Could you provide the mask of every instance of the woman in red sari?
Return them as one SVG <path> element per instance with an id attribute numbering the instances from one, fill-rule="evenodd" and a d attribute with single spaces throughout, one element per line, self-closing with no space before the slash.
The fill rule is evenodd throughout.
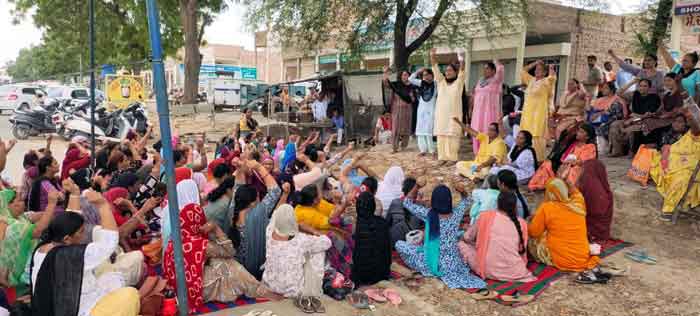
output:
<path id="1" fill-rule="evenodd" d="M 585 201 L 586 207 L 586 223 L 589 241 L 600 243 L 609 240 L 613 213 L 613 195 L 609 185 L 606 169 L 604 165 L 600 160 L 594 159 L 583 162 L 583 172 L 585 176 L 579 179 L 579 187 Z"/>

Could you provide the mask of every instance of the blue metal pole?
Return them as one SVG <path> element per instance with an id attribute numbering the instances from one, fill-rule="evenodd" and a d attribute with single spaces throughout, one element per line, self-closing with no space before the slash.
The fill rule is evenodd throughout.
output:
<path id="1" fill-rule="evenodd" d="M 91 165 L 94 171 L 96 159 L 95 139 L 95 107 L 96 109 L 95 99 L 95 36 L 94 0 L 89 0 L 89 41 L 90 75 L 90 93 L 91 125 Z"/>
<path id="2" fill-rule="evenodd" d="M 165 169 L 168 198 L 168 208 L 171 226 L 171 233 L 170 238 L 173 243 L 175 263 L 177 286 L 178 307 L 180 316 L 184 316 L 188 315 L 188 311 L 187 288 L 185 280 L 181 234 L 180 233 L 179 210 L 174 172 L 173 149 L 171 133 L 169 109 L 167 96 L 162 51 L 159 17 L 156 0 L 146 0 L 150 41 L 152 53 L 152 64 L 153 76 L 163 152 L 163 159 L 166 163 Z"/>

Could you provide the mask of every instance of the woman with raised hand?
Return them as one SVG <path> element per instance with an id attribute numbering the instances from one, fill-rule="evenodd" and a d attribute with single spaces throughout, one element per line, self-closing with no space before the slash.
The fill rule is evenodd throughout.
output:
<path id="1" fill-rule="evenodd" d="M 432 276 L 440 278 L 450 288 L 482 288 L 487 285 L 483 280 L 471 274 L 469 266 L 461 260 L 457 245 L 463 233 L 459 227 L 469 204 L 467 194 L 462 186 L 456 186 L 462 197 L 460 204 L 453 208 L 452 201 L 452 195 L 449 188 L 444 185 L 439 185 L 433 190 L 430 208 L 415 203 L 417 196 L 417 187 L 414 187 L 404 201 L 404 206 L 413 214 L 426 223 L 423 245 L 417 245 L 404 241 L 397 241 L 396 250 L 408 267 L 426 276 Z"/>
<path id="2" fill-rule="evenodd" d="M 99 193 L 89 190 L 84 193 L 89 202 L 98 207 L 101 227 L 96 227 L 93 233 L 97 236 L 91 244 L 79 244 L 85 233 L 83 216 L 74 212 L 64 212 L 55 216 L 43 234 L 40 242 L 34 253 L 30 267 L 30 272 L 33 290 L 32 301 L 32 315 L 59 315 L 100 316 L 104 315 L 135 316 L 139 314 L 140 304 L 138 290 L 125 286 L 124 276 L 119 273 L 105 273 L 96 278 L 94 270 L 109 258 L 118 247 L 119 234 L 110 206 Z M 61 284 L 60 288 L 55 286 Z"/>

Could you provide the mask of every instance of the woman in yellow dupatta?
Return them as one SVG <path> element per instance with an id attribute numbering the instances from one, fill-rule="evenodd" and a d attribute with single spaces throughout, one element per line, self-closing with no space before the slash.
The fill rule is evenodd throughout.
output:
<path id="1" fill-rule="evenodd" d="M 521 80 L 527 86 L 525 100 L 520 124 L 521 130 L 529 131 L 533 136 L 533 146 L 537 156 L 541 159 L 545 157 L 546 137 L 548 118 L 548 113 L 551 101 L 553 97 L 553 87 L 556 82 L 556 73 L 554 65 L 549 65 L 548 74 L 543 60 L 538 60 L 526 66 L 521 72 Z M 534 77 L 527 72 L 534 68 L 535 73 Z"/>
<path id="2" fill-rule="evenodd" d="M 667 221 L 671 220 L 673 211 L 680 201 L 687 187 L 693 172 L 700 159 L 700 123 L 690 115 L 686 106 L 681 111 L 685 117 L 690 127 L 690 131 L 686 132 L 678 141 L 671 145 L 662 147 L 662 153 L 655 152 L 652 162 L 652 167 L 649 174 L 657 185 L 657 190 L 664 198 L 660 219 Z M 690 188 L 683 207 L 689 206 L 694 207 L 700 205 L 700 186 L 695 185 Z"/>
<path id="3" fill-rule="evenodd" d="M 529 248 L 531 255 L 538 261 L 565 271 L 587 271 L 595 269 L 600 261 L 599 257 L 590 254 L 586 222 L 586 209 L 584 197 L 577 189 L 558 178 L 554 178 L 547 182 L 544 201 L 537 210 L 528 227 L 528 232 L 530 237 Z"/>

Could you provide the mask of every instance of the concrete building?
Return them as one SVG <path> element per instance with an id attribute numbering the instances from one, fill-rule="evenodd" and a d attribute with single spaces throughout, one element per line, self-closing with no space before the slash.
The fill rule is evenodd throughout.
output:
<path id="1" fill-rule="evenodd" d="M 258 48 L 256 52 L 237 45 L 209 44 L 200 48 L 202 63 L 200 69 L 200 86 L 206 87 L 208 80 L 218 78 L 229 78 L 255 82 L 278 82 L 282 80 L 281 73 L 281 57 L 279 49 L 269 48 Z M 166 82 L 169 88 L 184 87 L 184 49 L 181 49 L 175 56 L 166 58 L 165 65 Z M 149 69 L 143 72 L 148 87 L 152 82 L 152 74 Z"/>
<path id="2" fill-rule="evenodd" d="M 615 50 L 619 56 L 633 56 L 631 44 L 634 40 L 633 26 L 634 18 L 601 13 L 561 5 L 554 1 L 532 1 L 529 7 L 530 11 L 529 18 L 523 23 L 514 22 L 514 27 L 497 31 L 498 35 L 477 26 L 463 37 L 469 39 L 460 44 L 438 45 L 438 59 L 440 63 L 456 61 L 456 52 L 463 49 L 466 53 L 465 59 L 470 64 L 467 87 L 470 91 L 480 77 L 484 62 L 498 58 L 505 66 L 505 82 L 510 85 L 520 83 L 519 70 L 528 63 L 538 59 L 559 65 L 557 90 L 561 92 L 566 86 L 566 81 L 570 78 L 585 78 L 587 67 L 586 55 L 597 55 L 601 68 L 604 61 L 610 60 L 606 51 L 611 48 Z M 381 70 L 383 66 L 391 63 L 391 46 L 379 47 L 370 54 L 365 55 L 359 65 L 351 65 L 345 62 L 345 56 L 328 44 L 328 48 L 320 50 L 314 55 L 304 54 L 287 49 L 283 50 L 283 78 L 290 80 L 307 77 L 313 74 L 336 70 Z M 427 62 L 427 57 L 416 51 L 410 59 L 414 66 L 424 66 Z M 418 36 L 420 30 L 412 30 L 409 25 L 408 41 L 412 41 L 411 36 Z"/>

